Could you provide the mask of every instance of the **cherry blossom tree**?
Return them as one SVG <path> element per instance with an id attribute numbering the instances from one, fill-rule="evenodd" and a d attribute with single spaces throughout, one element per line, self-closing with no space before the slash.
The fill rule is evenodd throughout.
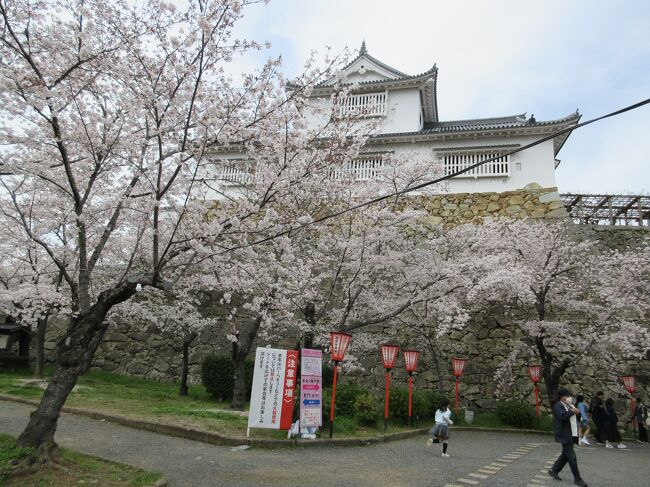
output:
<path id="1" fill-rule="evenodd" d="M 206 200 L 206 178 L 215 163 L 214 148 L 234 143 L 276 156 L 286 133 L 294 131 L 294 116 L 311 85 L 333 75 L 337 59 L 327 59 L 322 69 L 308 62 L 296 88 L 287 94 L 277 59 L 270 61 L 235 87 L 224 68 L 239 52 L 260 47 L 255 43 L 233 38 L 231 29 L 248 3 L 233 0 L 193 1 L 181 9 L 169 2 L 150 0 L 136 4 L 126 1 L 1 1 L 0 6 L 0 76 L 1 206 L 10 228 L 48 257 L 66 288 L 66 311 L 71 317 L 65 333 L 55 346 L 56 368 L 41 401 L 17 443 L 36 448 L 28 461 L 37 466 L 57 459 L 54 438 L 59 412 L 79 375 L 88 369 L 109 324 L 113 307 L 134 297 L 138 286 L 169 290 L 185 273 L 211 258 L 217 266 L 221 255 L 256 240 L 247 234 L 246 225 L 255 220 L 265 221 L 269 232 L 286 221 L 274 222 L 274 206 L 283 197 L 297 191 L 314 166 L 322 167 L 330 161 L 258 159 L 252 160 L 261 183 L 245 198 L 223 198 L 216 205 Z M 353 135 L 330 142 L 336 155 L 336 148 L 358 144 Z M 306 133 L 296 140 L 305 148 L 313 134 Z"/>
<path id="2" fill-rule="evenodd" d="M 586 238 L 579 239 L 572 231 L 572 224 L 564 222 L 524 221 L 487 223 L 482 230 L 484 251 L 494 255 L 493 271 L 485 274 L 470 293 L 470 298 L 483 303 L 500 303 L 505 306 L 506 317 L 517 329 L 521 335 L 510 354 L 498 369 L 496 376 L 501 387 L 510 385 L 513 379 L 511 368 L 518 357 L 534 357 L 541 362 L 543 378 L 551 405 L 566 371 L 588 357 L 595 358 L 615 371 L 617 363 L 626 358 L 642 357 L 650 347 L 650 331 L 640 321 L 648 312 L 648 301 L 640 298 L 635 290 L 647 285 L 648 260 L 645 251 L 628 250 L 605 252 L 597 248 L 597 242 Z"/>
<path id="3" fill-rule="evenodd" d="M 67 297 L 61 285 L 61 274 L 41 249 L 29 240 L 22 240 L 11 229 L 10 222 L 5 220 L 6 214 L 0 215 L 0 228 L 4 237 L 0 245 L 1 262 L 0 267 L 0 285 L 2 289 L 0 296 L 0 311 L 17 319 L 20 324 L 35 330 L 35 374 L 38 378 L 43 376 L 45 357 L 44 347 L 46 330 L 49 318 L 54 313 L 65 315 Z"/>

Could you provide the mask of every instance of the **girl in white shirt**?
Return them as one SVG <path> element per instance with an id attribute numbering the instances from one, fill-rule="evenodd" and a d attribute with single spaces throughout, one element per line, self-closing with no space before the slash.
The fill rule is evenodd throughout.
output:
<path id="1" fill-rule="evenodd" d="M 435 413 L 435 425 L 431 428 L 430 433 L 437 438 L 438 442 L 442 442 L 443 446 L 442 457 L 450 457 L 447 453 L 449 435 L 448 426 L 454 424 L 450 418 L 451 412 L 449 408 L 450 402 L 448 399 L 443 399 Z M 433 439 L 428 440 L 428 446 L 431 446 Z"/>

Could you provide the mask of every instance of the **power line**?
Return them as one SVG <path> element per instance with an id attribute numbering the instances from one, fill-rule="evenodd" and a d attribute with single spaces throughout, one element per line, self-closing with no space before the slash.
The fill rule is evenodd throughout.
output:
<path id="1" fill-rule="evenodd" d="M 476 163 L 456 172 L 405 189 L 381 196 L 339 211 L 318 218 L 309 222 L 290 227 L 286 230 L 264 238 L 246 244 L 225 249 L 219 255 L 232 251 L 261 244 L 302 229 L 365 207 L 376 203 L 430 186 L 470 171 L 477 167 L 504 157 L 509 156 L 541 144 L 556 137 L 573 131 L 604 119 L 610 118 L 641 107 L 650 103 L 650 98 L 641 101 L 610 113 L 577 124 L 573 126 L 567 127 L 554 133 L 528 144 Z"/>

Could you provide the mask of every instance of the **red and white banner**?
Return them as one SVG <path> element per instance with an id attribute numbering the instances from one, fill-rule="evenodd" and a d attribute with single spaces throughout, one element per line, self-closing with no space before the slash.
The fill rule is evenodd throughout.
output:
<path id="1" fill-rule="evenodd" d="M 311 349 L 302 349 L 301 372 L 300 422 L 300 428 L 317 427 L 322 426 L 322 351 Z"/>
<path id="2" fill-rule="evenodd" d="M 263 428 L 289 430 L 291 425 L 294 404 L 298 359 L 298 352 L 294 350 L 288 350 L 257 347 L 256 354 L 248 423 L 248 428 Z"/>

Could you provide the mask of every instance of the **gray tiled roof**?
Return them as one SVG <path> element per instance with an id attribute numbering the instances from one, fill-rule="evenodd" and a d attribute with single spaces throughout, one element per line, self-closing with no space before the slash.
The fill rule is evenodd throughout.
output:
<path id="1" fill-rule="evenodd" d="M 566 122 L 577 121 L 580 116 L 577 111 L 569 115 L 560 119 L 545 121 L 537 121 L 532 117 L 527 119 L 525 113 L 523 114 L 504 117 L 480 119 L 476 119 L 449 121 L 426 123 L 421 131 L 413 133 L 434 133 L 459 132 L 477 130 L 486 130 L 506 128 L 535 127 L 550 125 Z"/>

